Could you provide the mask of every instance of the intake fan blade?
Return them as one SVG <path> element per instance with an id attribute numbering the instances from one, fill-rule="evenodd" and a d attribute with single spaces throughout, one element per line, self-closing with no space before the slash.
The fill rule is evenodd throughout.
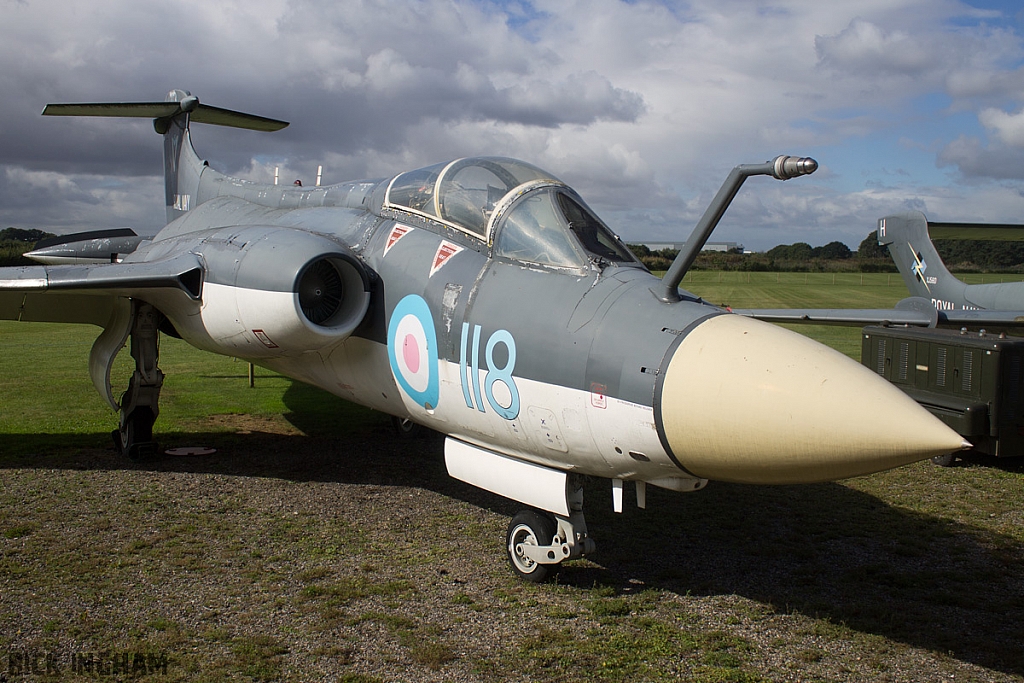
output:
<path id="1" fill-rule="evenodd" d="M 305 317 L 311 322 L 317 325 L 324 325 L 339 311 L 344 293 L 344 288 L 342 278 L 335 265 L 327 259 L 321 259 L 309 265 L 301 276 L 298 287 L 299 305 Z"/>

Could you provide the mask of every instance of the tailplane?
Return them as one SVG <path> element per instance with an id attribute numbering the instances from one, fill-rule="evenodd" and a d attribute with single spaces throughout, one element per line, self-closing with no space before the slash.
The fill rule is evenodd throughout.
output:
<path id="1" fill-rule="evenodd" d="M 48 104 L 41 113 L 48 116 L 82 116 L 152 118 L 155 131 L 164 137 L 165 194 L 168 223 L 189 210 L 205 164 L 196 154 L 191 144 L 188 123 L 193 122 L 270 132 L 279 130 L 287 126 L 287 122 L 203 104 L 187 91 L 172 90 L 163 102 Z"/>
<path id="2" fill-rule="evenodd" d="M 193 122 L 270 132 L 276 131 L 288 126 L 287 122 L 203 104 L 187 91 L 175 90 L 169 93 L 165 102 L 94 103 L 49 104 L 44 107 L 42 114 L 52 116 L 84 116 L 138 118 L 151 118 L 158 133 L 165 133 L 170 120 L 183 114 L 188 114 Z"/>

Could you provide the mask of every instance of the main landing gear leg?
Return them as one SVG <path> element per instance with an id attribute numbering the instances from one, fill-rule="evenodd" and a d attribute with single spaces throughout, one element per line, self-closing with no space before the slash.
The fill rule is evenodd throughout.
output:
<path id="1" fill-rule="evenodd" d="M 535 510 L 520 511 L 511 521 L 507 531 L 506 546 L 511 568 L 516 575 L 527 581 L 540 583 L 554 576 L 560 568 L 563 561 L 580 557 L 593 552 L 596 548 L 593 540 L 589 537 L 583 513 L 583 477 L 570 474 L 566 486 L 566 498 L 570 516 L 565 517 Z"/>
<path id="2" fill-rule="evenodd" d="M 132 324 L 130 336 L 130 349 L 136 368 L 120 401 L 119 428 L 112 432 L 115 445 L 120 453 L 133 460 L 138 460 L 155 454 L 159 448 L 153 440 L 152 429 L 159 412 L 158 402 L 164 376 L 157 366 L 159 351 L 158 346 L 159 330 L 162 314 L 150 304 L 132 301 Z"/>

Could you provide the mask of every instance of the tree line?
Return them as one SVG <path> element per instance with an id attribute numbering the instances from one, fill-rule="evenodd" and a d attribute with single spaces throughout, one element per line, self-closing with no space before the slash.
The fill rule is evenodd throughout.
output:
<path id="1" fill-rule="evenodd" d="M 765 252 L 743 254 L 735 250 L 728 252 L 702 252 L 691 267 L 695 270 L 727 270 L 764 272 L 898 272 L 886 248 L 878 245 L 876 231 L 870 231 L 855 251 L 837 240 L 816 248 L 805 242 L 776 246 Z M 941 239 L 933 242 L 945 265 L 953 272 L 996 272 L 1017 273 L 1024 272 L 1024 242 Z M 651 270 L 665 271 L 679 252 L 673 249 L 651 250 L 643 245 L 630 244 L 630 249 Z"/>
<path id="2" fill-rule="evenodd" d="M 24 257 L 24 253 L 31 250 L 38 241 L 55 236 L 51 233 L 35 229 L 21 229 L 9 227 L 0 231 L 0 266 L 30 265 L 34 262 Z"/>

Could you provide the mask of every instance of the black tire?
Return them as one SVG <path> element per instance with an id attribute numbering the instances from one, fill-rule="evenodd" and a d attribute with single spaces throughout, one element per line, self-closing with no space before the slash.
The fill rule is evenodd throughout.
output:
<path id="1" fill-rule="evenodd" d="M 930 462 L 942 467 L 949 467 L 953 466 L 958 456 L 954 453 L 944 455 L 932 457 Z"/>
<path id="2" fill-rule="evenodd" d="M 512 571 L 519 577 L 529 582 L 540 583 L 554 576 L 560 568 L 561 564 L 540 564 L 516 551 L 516 547 L 524 544 L 531 545 L 550 545 L 554 536 L 556 527 L 554 521 L 548 516 L 532 510 L 518 512 L 508 526 L 506 537 L 506 549 Z"/>
<path id="3" fill-rule="evenodd" d="M 133 461 L 145 460 L 154 457 L 159 447 L 153 440 L 152 430 L 156 419 L 151 409 L 147 407 L 138 407 L 128 417 L 124 426 L 125 432 L 123 438 L 119 431 L 114 432 L 115 441 L 119 446 L 121 453 Z"/>

